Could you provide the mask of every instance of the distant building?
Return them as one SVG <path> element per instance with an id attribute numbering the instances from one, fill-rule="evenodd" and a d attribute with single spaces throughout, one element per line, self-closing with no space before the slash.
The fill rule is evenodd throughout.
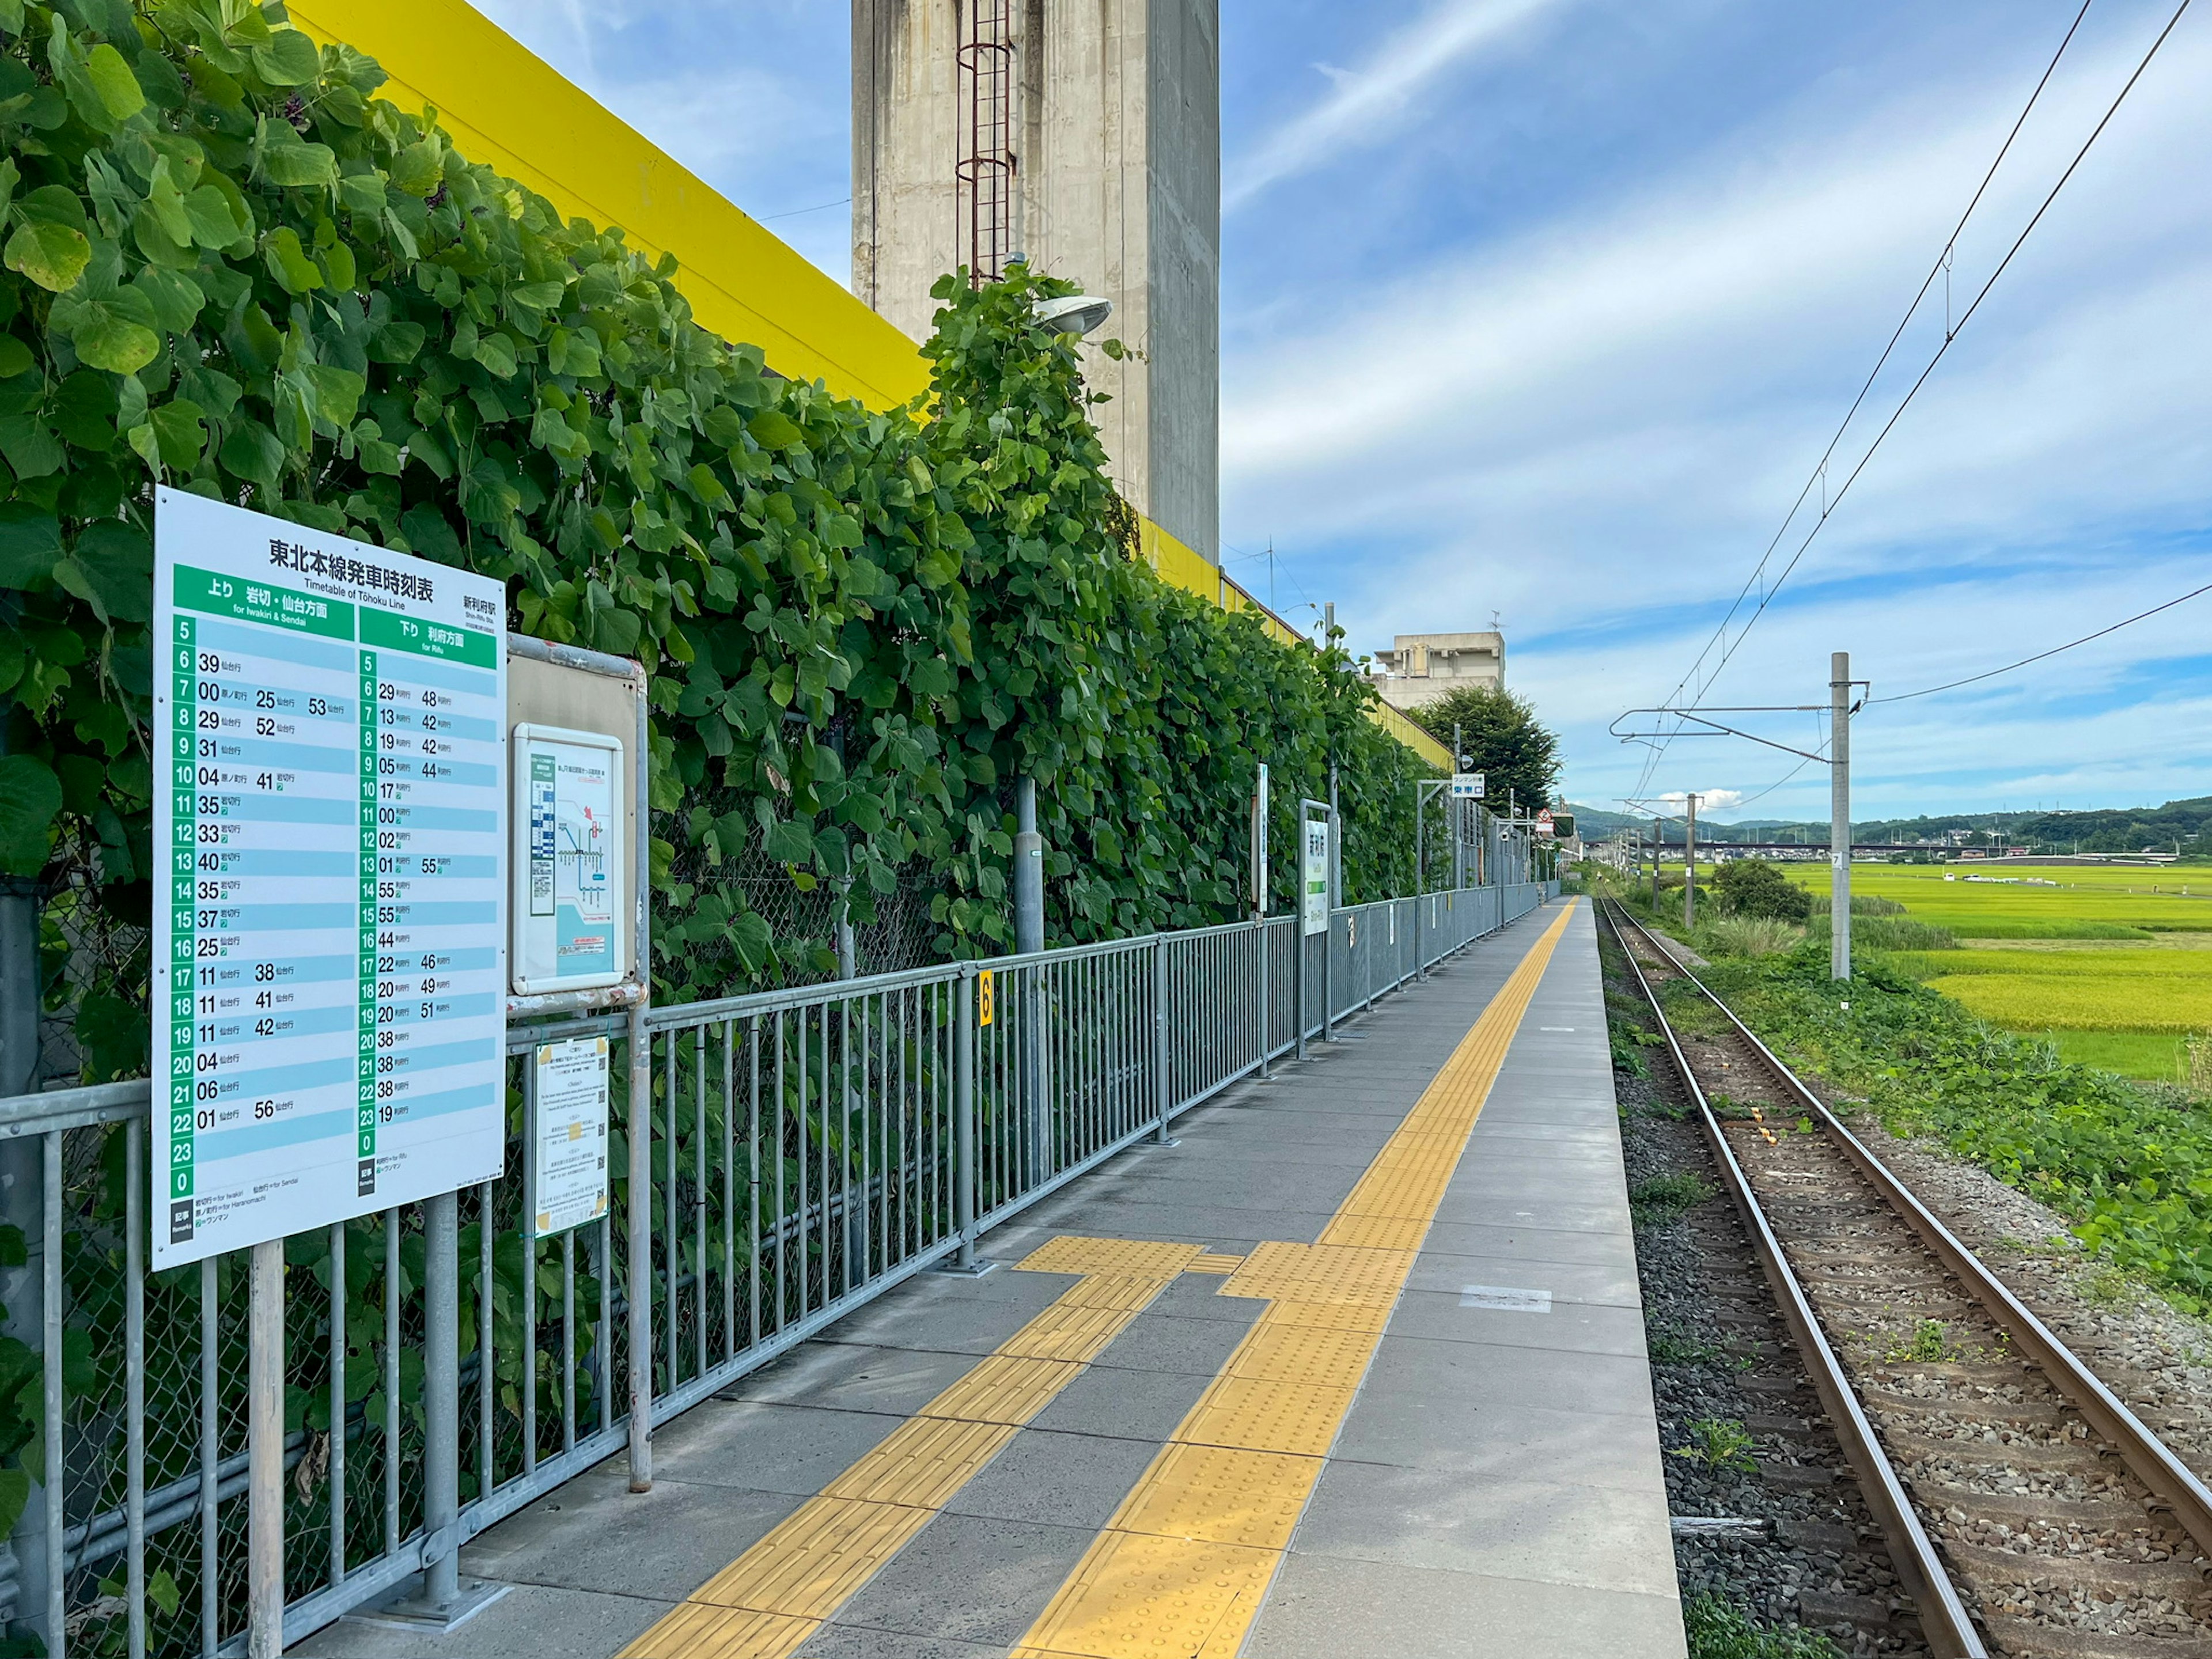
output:
<path id="1" fill-rule="evenodd" d="M 1393 649 L 1375 653 L 1372 676 L 1382 700 L 1398 708 L 1414 708 L 1436 701 L 1455 690 L 1472 686 L 1502 688 L 1504 683 L 1504 641 L 1499 631 L 1395 635 Z"/>

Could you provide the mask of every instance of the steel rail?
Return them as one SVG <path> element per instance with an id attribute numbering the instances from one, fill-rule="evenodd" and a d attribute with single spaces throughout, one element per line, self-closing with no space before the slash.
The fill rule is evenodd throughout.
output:
<path id="1" fill-rule="evenodd" d="M 1936 1257 L 2013 1338 L 2014 1342 L 2046 1376 L 2102 1438 L 2118 1450 L 2129 1468 L 2151 1493 L 2150 1508 L 2168 1511 L 2208 1557 L 2212 1555 L 2212 1492 L 2152 1431 L 1954 1234 L 1687 966 L 1677 963 L 1677 969 L 1719 1010 L 1762 1064 L 1765 1065 Z M 1657 948 L 1649 932 L 1630 917 L 1629 921 Z"/>
<path id="2" fill-rule="evenodd" d="M 1901 1582 L 1913 1599 L 1923 1638 L 1937 1659 L 1989 1659 L 1990 1653 L 1929 1535 L 1925 1530 L 1786 1257 L 1747 1176 L 1724 1136 L 1648 977 L 1632 951 L 1622 951 L 1660 1028 L 1675 1068 L 1697 1109 L 1702 1127 L 1819 1398 L 1855 1473 Z M 1624 921 L 1669 962 L 1675 959 L 1632 917 L 1609 900 L 1604 909 L 1618 939 Z"/>

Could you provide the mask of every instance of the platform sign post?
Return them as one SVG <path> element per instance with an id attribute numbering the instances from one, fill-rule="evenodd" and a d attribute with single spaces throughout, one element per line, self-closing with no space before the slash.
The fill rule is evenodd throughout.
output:
<path id="1" fill-rule="evenodd" d="M 154 1115 L 154 1264 L 157 1270 L 252 1246 L 249 1512 L 250 1651 L 262 1656 L 282 1647 L 283 1249 L 285 1237 L 422 1200 L 430 1232 L 426 1514 L 437 1525 L 441 1483 L 450 1487 L 454 1399 L 453 1298 L 437 1294 L 454 1265 L 438 1253 L 439 1222 L 452 1232 L 454 1190 L 500 1176 L 505 1142 L 506 665 L 503 586 L 492 580 L 163 487 L 155 498 L 155 717 L 163 770 L 155 793 L 151 1051 L 166 1100 Z"/>

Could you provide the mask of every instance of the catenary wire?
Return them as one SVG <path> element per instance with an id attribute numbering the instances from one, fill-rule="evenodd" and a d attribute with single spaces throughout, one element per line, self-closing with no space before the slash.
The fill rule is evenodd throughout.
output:
<path id="1" fill-rule="evenodd" d="M 1870 703 L 1887 703 L 1931 696 L 1989 679 L 2041 661 L 2105 636 L 2212 592 L 2212 584 L 2206 584 L 2149 609 L 2040 653 L 1960 679 L 1901 694 L 1868 699 Z"/>
<path id="2" fill-rule="evenodd" d="M 1881 444 L 1925 383 L 1937 364 L 1979 307 L 1982 301 L 2010 264 L 2027 237 L 2033 230 L 2078 168 L 2081 163 L 2131 92 L 2191 3 L 2191 0 L 2180 0 L 2180 3 L 2160 31 L 2104 114 L 2055 185 L 2039 206 L 2035 213 L 2008 250 L 2003 259 L 1977 293 L 1974 298 L 1955 324 L 1948 321 L 1944 340 L 1883 427 L 1862 456 L 1834 496 L 1824 501 L 1820 516 L 1772 585 L 1764 590 L 1759 599 L 1752 617 L 1738 633 L 1735 642 L 1725 646 L 1719 666 L 1724 666 L 1751 627 L 1771 605 L 1775 595 L 1801 561 L 1822 527 L 1855 483 Z M 1768 562 L 1771 558 L 1774 547 L 1779 544 L 1790 522 L 1794 520 L 1814 483 L 1825 478 L 1829 456 L 1825 453 L 1821 463 L 1815 469 L 1814 474 L 1784 521 L 1784 526 L 1762 557 L 1752 577 L 1747 580 L 1713 637 L 1702 650 L 1688 672 L 1684 675 L 1668 701 L 1672 702 L 1697 673 L 1699 666 L 1712 650 L 1715 644 L 1723 639 L 1729 624 L 1742 605 L 1745 595 L 1748 594 L 1756 585 Z M 2067 43 L 2070 41 L 2081 20 L 2081 14 L 2078 12 L 2073 25 L 2069 27 L 2068 33 L 2039 83 L 2019 121 L 2015 122 L 2012 133 L 2008 135 L 2004 146 L 2000 151 L 1996 160 L 2000 163 L 2011 144 L 2027 113 L 2031 110 L 2057 65 L 2059 58 L 2065 51 Z M 1667 740 L 1662 739 L 1660 743 L 1652 746 L 1652 751 L 1646 758 L 1638 787 L 1639 793 L 1648 785 L 1650 775 L 1664 754 Z M 1955 228 L 1952 236 L 1947 242 L 1943 256 L 1938 259 L 1936 270 L 1942 270 L 1960 231 Z M 1976 192 L 1973 201 L 1978 204 L 1988 185 L 1990 176 L 1993 176 L 1997 163 L 1993 163 L 1989 175 L 1985 176 L 1982 185 Z M 1929 283 L 1923 283 L 1920 295 L 1916 296 L 1912 310 L 1909 310 L 1905 319 L 1908 323 L 1926 293 Z M 1858 400 L 1855 400 L 1851 410 L 1855 414 L 1865 395 L 1863 388 Z M 1882 360 L 1886 361 L 1895 343 L 1894 335 L 1889 346 L 1885 348 Z M 1852 416 L 1847 415 L 1844 426 L 1848 427 Z M 1963 228 L 1966 220 L 1963 216 L 1960 222 L 1960 228 Z M 1835 441 L 1832 441 L 1829 454 L 1832 453 Z M 1970 204 L 1967 212 L 1971 215 L 1973 204 Z M 1875 374 L 1879 374 L 1881 364 L 1877 363 Z M 1842 436 L 1842 428 L 1838 428 L 1838 440 Z M 1717 676 L 1718 670 L 1717 665 L 1714 672 Z M 2082 9 L 2086 13 L 2086 3 Z"/>
<path id="3" fill-rule="evenodd" d="M 1943 247 L 1851 403 L 1778 532 L 1705 647 L 1667 700 L 1671 702 L 1694 678 L 1705 656 L 1725 637 L 1727 628 L 1758 582 L 1784 535 L 1832 460 L 1835 452 L 1938 276 L 1944 273 L 1955 245 L 2069 48 L 2094 0 L 2084 1 L 1953 229 Z M 1723 649 L 1723 666 L 1734 647 Z"/>

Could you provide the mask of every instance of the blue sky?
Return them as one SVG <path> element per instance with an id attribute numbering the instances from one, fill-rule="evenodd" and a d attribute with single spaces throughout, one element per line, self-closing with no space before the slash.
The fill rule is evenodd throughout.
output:
<path id="1" fill-rule="evenodd" d="M 1224 0 L 1224 528 L 1232 574 L 1264 592 L 1272 538 L 1279 609 L 1333 599 L 1361 650 L 1406 631 L 1504 624 L 1510 679 L 1565 736 L 1570 793 L 1595 805 L 1643 789 L 1732 793 L 1755 816 L 1824 816 L 1826 778 L 1783 757 L 1732 741 L 1679 742 L 1652 769 L 1605 733 L 1620 709 L 1664 699 L 1686 672 L 1784 520 L 2074 15 L 2080 0 L 1990 0 L 1787 7 L 1738 0 Z M 2058 643 L 2212 579 L 2212 15 L 2191 13 L 1706 695 L 1716 704 L 1824 702 L 1829 651 L 1847 648 L 1877 696 L 1945 681 Z M 493 17 L 836 276 L 848 272 L 848 6 L 820 0 L 485 0 Z M 2127 805 L 2212 792 L 2212 595 L 2042 666 L 1954 695 L 1869 708 L 1854 732 L 1858 812 Z M 2099 0 L 1953 255 L 1954 314 L 1989 275 L 2171 12 L 2171 5 Z M 1943 335 L 1940 283 L 1829 469 L 1839 483 Z M 1769 727 L 1793 743 L 1818 732 L 1800 715 Z"/>

